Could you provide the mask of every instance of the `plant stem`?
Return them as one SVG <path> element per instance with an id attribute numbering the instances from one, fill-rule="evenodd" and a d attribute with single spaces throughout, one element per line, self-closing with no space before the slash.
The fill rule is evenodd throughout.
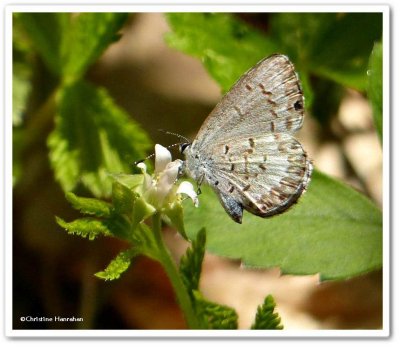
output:
<path id="1" fill-rule="evenodd" d="M 152 218 L 152 225 L 153 231 L 158 247 L 160 257 L 159 260 L 171 282 L 175 292 L 178 303 L 183 313 L 188 326 L 191 329 L 199 329 L 201 328 L 190 298 L 181 278 L 176 265 L 162 238 L 161 229 L 161 218 L 159 213 L 155 213 Z"/>

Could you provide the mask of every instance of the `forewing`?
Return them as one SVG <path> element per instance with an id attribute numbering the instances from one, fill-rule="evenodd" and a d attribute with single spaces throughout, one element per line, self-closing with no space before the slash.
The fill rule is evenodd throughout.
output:
<path id="1" fill-rule="evenodd" d="M 209 183 L 214 186 L 216 192 L 230 195 L 236 202 L 252 213 L 264 217 L 270 216 L 282 212 L 291 206 L 301 195 L 307 187 L 312 171 L 312 165 L 299 142 L 289 134 L 280 134 L 276 133 L 257 137 L 241 138 L 227 147 L 226 143 L 217 144 L 212 160 L 213 165 L 211 169 L 215 176 L 216 180 Z M 215 187 L 216 181 L 219 186 Z"/>
<path id="2" fill-rule="evenodd" d="M 278 133 L 285 132 L 292 133 L 296 131 L 302 126 L 304 114 L 304 100 L 299 80 L 292 64 L 285 55 L 273 55 L 261 61 L 246 73 L 242 77 L 222 99 L 203 124 L 193 144 L 194 147 L 202 151 L 207 151 L 210 145 L 226 139 L 232 139 L 244 136 L 253 136 L 266 133 Z"/>

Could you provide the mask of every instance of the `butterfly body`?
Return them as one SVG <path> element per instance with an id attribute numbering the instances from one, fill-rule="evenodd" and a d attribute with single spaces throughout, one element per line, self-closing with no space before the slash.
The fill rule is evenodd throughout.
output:
<path id="1" fill-rule="evenodd" d="M 245 74 L 222 99 L 205 121 L 194 141 L 183 149 L 186 173 L 200 183 L 206 182 L 214 189 L 226 211 L 235 222 L 242 223 L 243 208 L 258 216 L 266 217 L 283 212 L 298 199 L 307 187 L 312 171 L 312 165 L 301 145 L 292 134 L 302 127 L 304 115 L 304 100 L 299 81 L 292 64 L 285 55 L 273 55 L 263 60 Z"/>

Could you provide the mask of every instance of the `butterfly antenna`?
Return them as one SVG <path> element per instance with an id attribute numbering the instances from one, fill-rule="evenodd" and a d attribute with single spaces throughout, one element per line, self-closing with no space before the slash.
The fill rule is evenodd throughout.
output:
<path id="1" fill-rule="evenodd" d="M 173 135 L 185 141 L 184 143 L 186 143 L 190 144 L 190 140 L 182 135 L 164 130 L 165 129 L 159 129 L 157 130 L 165 133 L 169 135 Z M 155 153 L 153 153 L 148 156 L 140 160 L 134 162 L 133 164 L 136 165 L 145 161 L 155 156 Z M 168 146 L 166 148 L 168 149 L 182 145 L 181 141 L 180 143 L 176 143 Z"/>
<path id="2" fill-rule="evenodd" d="M 187 143 L 190 143 L 191 141 L 187 138 L 182 135 L 175 133 L 167 131 L 163 129 L 159 129 L 157 130 L 166 133 L 164 134 L 172 135 L 184 140 L 186 144 Z"/>
<path id="3" fill-rule="evenodd" d="M 155 153 L 153 153 L 143 159 L 133 162 L 135 163 L 132 164 L 136 165 L 145 161 L 155 156 Z"/>

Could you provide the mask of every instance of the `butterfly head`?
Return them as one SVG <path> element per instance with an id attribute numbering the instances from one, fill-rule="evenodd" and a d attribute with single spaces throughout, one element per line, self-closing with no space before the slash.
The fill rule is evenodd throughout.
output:
<path id="1" fill-rule="evenodd" d="M 179 150 L 181 154 L 185 154 L 185 151 L 188 150 L 191 145 L 191 143 L 187 142 L 183 142 L 185 143 L 180 143 L 179 146 Z"/>

